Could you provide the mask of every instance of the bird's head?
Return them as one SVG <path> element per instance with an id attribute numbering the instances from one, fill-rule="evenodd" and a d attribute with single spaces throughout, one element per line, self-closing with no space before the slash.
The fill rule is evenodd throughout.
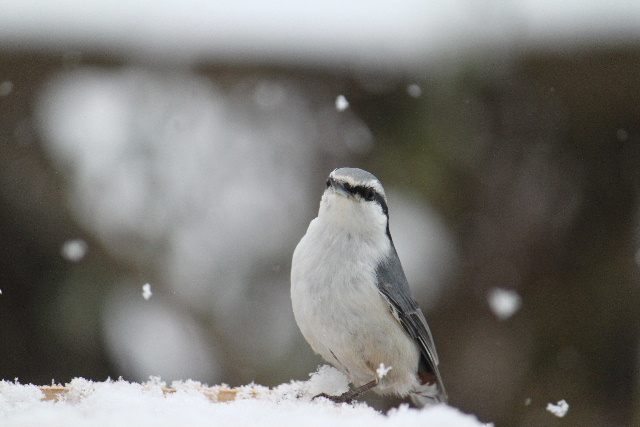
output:
<path id="1" fill-rule="evenodd" d="M 361 169 L 353 168 L 341 168 L 333 170 L 326 181 L 326 188 L 320 204 L 319 217 L 351 232 L 362 234 L 373 233 L 371 234 L 384 233 L 389 234 L 388 225 L 388 212 L 386 196 L 381 183 L 374 175 Z"/>

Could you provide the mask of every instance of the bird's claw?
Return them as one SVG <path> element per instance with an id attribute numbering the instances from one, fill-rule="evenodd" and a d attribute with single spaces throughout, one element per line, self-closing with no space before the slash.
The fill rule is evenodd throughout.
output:
<path id="1" fill-rule="evenodd" d="M 316 398 L 323 397 L 335 403 L 346 403 L 350 404 L 354 401 L 353 400 L 350 395 L 351 393 L 347 392 L 339 396 L 335 396 L 329 395 L 325 393 L 321 393 L 313 397 L 312 400 L 315 400 Z"/>

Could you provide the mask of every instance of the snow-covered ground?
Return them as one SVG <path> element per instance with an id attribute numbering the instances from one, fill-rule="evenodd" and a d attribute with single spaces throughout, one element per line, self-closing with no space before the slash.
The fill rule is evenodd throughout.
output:
<path id="1" fill-rule="evenodd" d="M 0 381 L 0 426 L 42 426 L 63 425 L 67 427 L 133 425 L 140 427 L 150 426 L 154 427 L 183 425 L 196 426 L 231 425 L 254 426 L 388 426 L 438 426 L 475 427 L 484 425 L 475 418 L 447 405 L 438 405 L 420 410 L 403 405 L 384 415 L 363 403 L 349 404 L 336 404 L 322 398 L 311 400 L 314 395 L 324 392 L 334 395 L 346 391 L 348 385 L 346 377 L 333 368 L 324 365 L 306 381 L 293 381 L 271 389 L 253 384 L 239 388 L 234 401 L 215 402 L 217 391 L 229 388 L 225 385 L 205 389 L 200 383 L 192 381 L 171 383 L 171 392 L 167 392 L 167 384 L 154 377 L 146 383 L 131 383 L 123 380 L 98 382 L 77 378 L 66 385 L 66 392 L 51 400 L 46 400 L 40 386 Z"/>

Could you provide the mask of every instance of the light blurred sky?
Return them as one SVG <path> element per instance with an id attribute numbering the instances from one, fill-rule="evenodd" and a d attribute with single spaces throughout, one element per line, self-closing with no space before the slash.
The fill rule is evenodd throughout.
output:
<path id="1" fill-rule="evenodd" d="M 579 48 L 585 44 L 618 42 L 637 39 L 640 34 L 640 2 L 634 0 L 590 1 L 568 0 L 564 1 L 536 0 L 483 1 L 445 0 L 432 1 L 406 0 L 345 1 L 329 0 L 320 2 L 281 0 L 266 2 L 257 0 L 221 1 L 193 0 L 168 0 L 152 2 L 141 0 L 92 1 L 60 0 L 51 2 L 2 0 L 0 4 L 0 43 L 16 48 L 57 49 L 86 49 L 156 61 L 216 61 L 310 65 L 343 68 L 376 68 L 387 71 L 413 69 L 435 61 L 454 58 L 480 50 L 509 46 L 530 47 Z"/>

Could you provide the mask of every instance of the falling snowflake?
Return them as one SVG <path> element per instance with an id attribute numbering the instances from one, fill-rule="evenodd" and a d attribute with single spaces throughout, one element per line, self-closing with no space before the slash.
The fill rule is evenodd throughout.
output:
<path id="1" fill-rule="evenodd" d="M 546 410 L 550 412 L 554 415 L 558 417 L 564 417 L 568 411 L 569 407 L 569 405 L 564 399 L 562 400 L 561 400 L 556 404 L 549 403 L 546 408 Z"/>
<path id="2" fill-rule="evenodd" d="M 147 283 L 142 286 L 142 295 L 145 300 L 149 300 L 150 299 L 152 295 L 151 286 L 149 283 Z"/>
<path id="3" fill-rule="evenodd" d="M 487 297 L 488 302 L 492 311 L 497 318 L 501 320 L 506 320 L 515 314 L 520 308 L 522 304 L 522 298 L 516 291 L 498 288 L 494 288 L 490 292 Z"/>
<path id="4" fill-rule="evenodd" d="M 84 240 L 80 239 L 72 239 L 74 240 L 69 240 L 64 243 L 61 250 L 62 256 L 66 259 L 73 262 L 78 262 L 83 259 L 86 255 L 88 250 L 88 244 Z"/>
<path id="5" fill-rule="evenodd" d="M 343 111 L 349 107 L 349 103 L 345 97 L 344 95 L 338 95 L 335 101 L 335 105 L 337 110 L 339 111 Z"/>
<path id="6" fill-rule="evenodd" d="M 379 379 L 380 379 L 384 378 L 393 367 L 392 366 L 386 367 L 384 363 L 380 363 L 379 367 L 377 368 L 376 373 Z"/>
<path id="7" fill-rule="evenodd" d="M 414 98 L 417 98 L 422 94 L 422 90 L 420 86 L 416 84 L 411 84 L 407 86 L 407 92 L 410 96 Z"/>

